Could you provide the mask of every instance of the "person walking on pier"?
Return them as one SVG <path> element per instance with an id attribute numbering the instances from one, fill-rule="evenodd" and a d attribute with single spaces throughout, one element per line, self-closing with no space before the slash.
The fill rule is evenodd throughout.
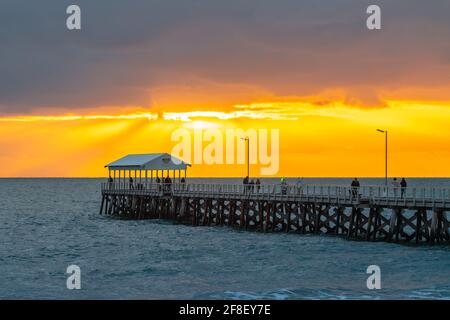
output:
<path id="1" fill-rule="evenodd" d="M 404 198 L 407 186 L 407 183 L 405 179 L 406 178 L 402 178 L 401 183 L 400 181 L 401 191 L 401 198 Z"/>

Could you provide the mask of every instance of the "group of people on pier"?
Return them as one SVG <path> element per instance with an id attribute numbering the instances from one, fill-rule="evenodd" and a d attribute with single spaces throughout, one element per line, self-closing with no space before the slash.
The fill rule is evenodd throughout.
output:
<path id="1" fill-rule="evenodd" d="M 243 180 L 244 188 L 244 192 L 245 194 L 250 193 L 254 193 L 256 189 L 256 193 L 259 193 L 261 187 L 261 183 L 258 177 L 256 180 L 250 179 L 247 175 Z"/>
<path id="2" fill-rule="evenodd" d="M 244 190 L 244 194 L 256 193 L 260 193 L 261 187 L 261 182 L 259 178 L 256 178 L 256 180 L 250 179 L 247 175 L 243 180 Z M 286 178 L 282 177 L 280 180 L 280 186 L 281 194 L 287 194 L 289 186 L 287 182 Z M 302 190 L 303 178 L 299 178 L 295 186 L 297 195 L 298 194 L 302 194 Z"/>
<path id="3" fill-rule="evenodd" d="M 168 174 L 167 177 L 161 179 L 158 175 L 155 180 L 155 181 L 158 191 L 161 191 L 165 193 L 171 192 L 172 188 L 172 180 Z M 146 187 L 145 186 L 144 184 L 139 182 L 135 183 L 132 177 L 129 177 L 128 184 L 128 188 L 131 190 L 142 190 Z M 109 188 L 112 189 L 114 188 L 114 180 L 110 175 L 108 179 Z M 183 176 L 179 181 L 180 184 L 184 186 L 186 184 L 186 180 Z"/>
<path id="4" fill-rule="evenodd" d="M 405 179 L 406 178 L 402 178 L 400 182 L 396 179 L 398 178 L 393 178 L 392 183 L 391 181 L 392 188 L 393 186 L 394 197 L 398 197 L 398 192 L 400 189 L 400 198 L 404 198 L 406 191 L 407 187 L 407 183 Z M 360 183 L 357 178 L 354 178 L 351 184 L 351 188 L 352 198 L 357 198 L 359 197 L 359 193 Z"/>

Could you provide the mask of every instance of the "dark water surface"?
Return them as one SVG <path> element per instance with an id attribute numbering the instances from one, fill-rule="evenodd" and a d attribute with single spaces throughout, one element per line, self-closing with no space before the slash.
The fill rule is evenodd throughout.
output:
<path id="1" fill-rule="evenodd" d="M 167 298 L 171 299 L 226 298 L 327 299 L 379 298 L 384 299 L 428 298 L 450 299 L 450 246 L 406 246 L 384 243 L 357 242 L 326 236 L 287 234 L 263 234 L 237 231 L 224 227 L 194 227 L 173 224 L 162 221 L 124 221 L 98 215 L 100 200 L 100 179 L 0 179 L 0 298 L 74 299 L 78 298 L 97 299 L 150 299 Z M 370 265 L 379 265 L 382 273 L 382 289 L 374 291 L 366 288 L 366 268 Z M 73 264 L 80 266 L 82 290 L 67 290 L 66 285 L 66 268 Z M 416 185 L 450 186 L 450 179 L 416 179 L 409 181 L 411 186 Z M 349 179 L 310 179 L 307 183 L 349 183 Z M 381 184 L 383 180 L 371 179 L 361 183 Z"/>

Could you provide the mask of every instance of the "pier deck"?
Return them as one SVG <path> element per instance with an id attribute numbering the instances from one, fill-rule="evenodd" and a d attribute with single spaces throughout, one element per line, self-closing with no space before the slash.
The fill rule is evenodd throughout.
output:
<path id="1" fill-rule="evenodd" d="M 381 186 L 363 186 L 356 189 L 344 186 L 308 185 L 297 186 L 287 185 L 271 185 L 191 184 L 177 183 L 168 185 L 143 183 L 128 184 L 124 183 L 102 183 L 102 201 L 100 213 L 132 219 L 167 219 L 196 226 L 203 225 L 225 225 L 237 228 L 265 232 L 281 231 L 286 232 L 329 234 L 343 236 L 350 239 L 404 243 L 450 244 L 449 226 L 450 196 L 450 188 L 396 188 Z"/>

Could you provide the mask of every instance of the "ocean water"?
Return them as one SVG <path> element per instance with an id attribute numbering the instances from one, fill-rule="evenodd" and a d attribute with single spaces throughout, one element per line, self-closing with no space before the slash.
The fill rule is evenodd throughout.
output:
<path id="1" fill-rule="evenodd" d="M 0 179 L 0 298 L 7 299 L 253 299 L 450 299 L 450 246 L 407 246 L 385 243 L 356 242 L 330 236 L 287 234 L 280 233 L 266 234 L 233 230 L 226 227 L 190 227 L 157 220 L 125 221 L 99 215 L 101 179 Z M 81 290 L 67 290 L 66 285 L 66 268 L 73 263 L 81 268 Z M 366 286 L 366 270 L 369 265 L 378 265 L 381 269 L 381 290 L 368 290 Z M 450 186 L 450 179 L 409 179 L 410 186 L 417 185 Z M 333 184 L 349 184 L 351 179 L 307 179 L 306 183 Z M 363 179 L 361 183 L 382 184 L 382 179 Z"/>

